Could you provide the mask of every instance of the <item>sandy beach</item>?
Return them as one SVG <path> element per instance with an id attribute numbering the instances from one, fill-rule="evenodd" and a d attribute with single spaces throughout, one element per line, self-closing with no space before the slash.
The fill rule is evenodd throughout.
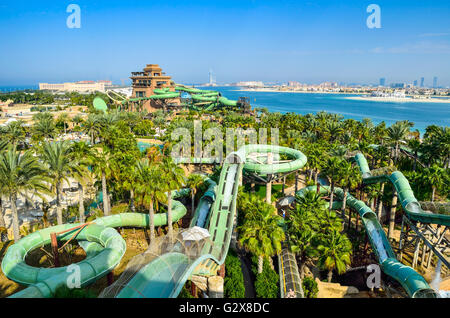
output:
<path id="1" fill-rule="evenodd" d="M 450 103 L 450 98 L 417 98 L 415 99 L 411 97 L 400 98 L 384 97 L 377 97 L 355 96 L 349 96 L 344 99 L 364 101 L 387 102 L 400 102 L 431 103 Z M 367 93 L 358 93 L 338 92 L 316 91 L 283 91 L 275 89 L 255 88 L 256 89 L 249 88 L 244 89 L 238 89 L 233 91 L 246 92 L 259 92 L 282 93 L 289 93 L 312 94 L 332 94 L 337 95 L 341 94 L 346 95 L 367 95 Z"/>
<path id="2" fill-rule="evenodd" d="M 291 93 L 310 94 L 346 94 L 359 95 L 368 94 L 366 93 L 356 93 L 338 92 L 318 91 L 283 91 L 275 89 L 258 89 L 260 88 L 254 89 L 248 88 L 246 89 L 242 89 L 234 90 L 232 91 L 247 92 L 262 92 L 281 93 Z"/>
<path id="3" fill-rule="evenodd" d="M 399 102 L 404 103 L 402 102 L 424 103 L 450 103 L 450 99 L 448 97 L 447 99 L 441 98 L 429 98 L 425 99 L 425 98 L 421 99 L 407 98 L 409 97 L 403 98 L 379 97 L 368 97 L 356 96 L 353 96 L 349 97 L 345 97 L 345 99 L 364 101 L 385 102 Z"/>

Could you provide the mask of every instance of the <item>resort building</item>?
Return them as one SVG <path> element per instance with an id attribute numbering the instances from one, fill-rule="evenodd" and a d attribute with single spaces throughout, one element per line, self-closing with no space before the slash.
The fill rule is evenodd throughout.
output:
<path id="1" fill-rule="evenodd" d="M 39 83 L 39 90 L 46 90 L 66 92 L 105 92 L 107 88 L 112 86 L 112 81 L 96 81 L 98 82 L 90 81 L 78 81 L 80 82 L 70 83 L 71 82 L 65 83 L 55 84 L 43 83 Z"/>
<path id="2" fill-rule="evenodd" d="M 237 83 L 236 82 L 235 86 L 244 87 L 264 87 L 264 83 L 261 81 L 242 81 Z"/>
<path id="3" fill-rule="evenodd" d="M 163 72 L 161 67 L 157 64 L 149 64 L 140 72 L 132 72 L 132 76 L 131 76 L 133 92 L 132 93 L 132 98 L 143 98 L 148 97 L 155 95 L 154 90 L 157 89 L 169 88 L 169 92 L 175 92 L 175 86 L 172 80 L 171 76 L 167 76 L 165 72 Z M 161 104 L 168 101 L 154 100 L 144 100 L 143 103 L 143 108 L 150 112 L 151 112 L 164 106 Z M 171 99 L 172 103 L 178 104 L 180 103 L 179 99 Z"/>

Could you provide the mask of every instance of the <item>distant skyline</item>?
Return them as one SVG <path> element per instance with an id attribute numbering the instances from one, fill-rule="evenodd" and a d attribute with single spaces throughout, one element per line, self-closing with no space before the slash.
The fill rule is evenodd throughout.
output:
<path id="1" fill-rule="evenodd" d="M 327 1 L 267 0 L 186 1 L 174 0 L 169 2 L 101 0 L 81 1 L 10 1 L 0 0 L 0 86 L 35 85 L 39 82 L 57 82 L 107 79 L 118 83 L 129 78 L 132 71 L 139 71 L 148 63 L 157 63 L 177 82 L 208 83 L 211 68 L 218 83 L 245 81 L 321 83 L 325 81 L 376 84 L 380 78 L 386 78 L 386 83 L 411 83 L 424 77 L 426 86 L 433 87 L 433 78 L 437 77 L 439 86 L 450 86 L 450 7 L 447 0 L 421 1 L 369 1 L 331 0 Z M 381 9 L 381 29 L 369 29 L 366 24 L 367 5 L 377 3 Z M 65 23 L 69 15 L 65 9 L 73 2 L 81 7 L 81 29 L 69 29 Z"/>

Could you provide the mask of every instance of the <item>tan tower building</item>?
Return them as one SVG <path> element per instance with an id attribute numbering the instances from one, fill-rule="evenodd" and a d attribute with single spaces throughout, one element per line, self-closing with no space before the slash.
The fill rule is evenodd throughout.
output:
<path id="1" fill-rule="evenodd" d="M 132 81 L 133 92 L 132 98 L 137 98 L 148 97 L 154 95 L 154 89 L 169 88 L 171 92 L 175 92 L 175 86 L 170 76 L 167 76 L 157 64 L 147 64 L 147 65 L 142 72 L 132 72 L 132 76 L 130 77 Z M 164 106 L 163 103 L 171 102 L 173 104 L 179 104 L 179 99 L 173 99 L 164 101 L 158 100 L 147 100 L 143 102 L 143 108 L 151 112 Z"/>

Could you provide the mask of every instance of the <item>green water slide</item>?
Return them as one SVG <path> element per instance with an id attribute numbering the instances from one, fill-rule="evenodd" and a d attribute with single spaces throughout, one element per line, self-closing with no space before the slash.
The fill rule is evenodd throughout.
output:
<path id="1" fill-rule="evenodd" d="M 236 200 L 240 177 L 243 165 L 243 160 L 239 163 L 229 163 L 225 160 L 220 177 L 220 181 L 215 194 L 216 198 L 204 224 L 211 236 L 210 240 L 203 246 L 200 256 L 193 259 L 183 253 L 181 243 L 174 247 L 175 251 L 179 247 L 180 252 L 167 253 L 153 260 L 138 272 L 123 288 L 117 296 L 119 298 L 164 298 L 177 296 L 191 275 L 215 276 L 219 266 L 224 263 L 231 239 L 234 217 L 236 210 Z M 235 158 L 233 153 L 230 158 Z"/>
<path id="2" fill-rule="evenodd" d="M 241 148 L 238 152 L 231 154 L 224 163 L 218 187 L 211 181 L 207 181 L 209 188 L 200 201 L 191 225 L 203 226 L 209 230 L 212 239 L 210 244 L 205 245 L 200 257 L 194 260 L 189 260 L 179 254 L 171 255 L 164 255 L 150 263 L 131 280 L 128 287 L 117 297 L 128 297 L 131 290 L 140 290 L 140 286 L 146 286 L 142 292 L 145 297 L 174 297 L 178 294 L 185 282 L 192 274 L 213 275 L 217 272 L 219 265 L 223 264 L 230 244 L 236 207 L 236 200 L 240 177 L 245 163 L 245 157 L 248 153 L 256 151 L 266 152 L 277 151 L 293 154 L 299 168 L 307 160 L 300 152 L 281 147 L 274 147 L 262 145 L 252 145 Z M 118 265 L 126 250 L 125 242 L 113 227 L 147 227 L 149 223 L 147 214 L 125 213 L 96 219 L 94 223 L 84 227 L 77 235 L 77 239 L 85 250 L 87 255 L 86 259 L 78 263 L 82 272 L 81 287 L 86 286 L 104 276 Z M 65 284 L 71 273 L 67 271 L 68 267 L 54 268 L 36 268 L 28 265 L 24 262 L 27 253 L 50 243 L 50 234 L 71 229 L 82 224 L 67 224 L 38 231 L 24 238 L 9 248 L 2 262 L 2 269 L 7 277 L 21 284 L 31 286 L 11 297 L 52 297 L 57 288 Z M 277 171 L 277 166 L 280 171 L 287 169 L 284 163 L 274 167 L 265 164 L 258 168 L 252 163 L 247 168 L 253 171 Z M 179 201 L 173 201 L 173 218 L 175 222 L 185 215 L 186 209 Z M 154 286 L 155 281 L 161 282 L 161 277 L 172 277 L 165 284 L 167 292 L 156 294 Z M 155 226 L 167 224 L 167 214 L 156 214 L 155 218 Z M 59 236 L 62 241 L 70 239 L 76 229 Z M 173 193 L 175 197 L 188 195 L 189 189 Z M 161 263 L 171 274 L 165 273 Z M 134 297 L 140 297 L 139 292 L 134 292 Z"/>
<path id="3" fill-rule="evenodd" d="M 126 243 L 114 227 L 149 227 L 149 214 L 133 213 L 123 213 L 93 220 L 93 224 L 84 227 L 75 237 L 86 253 L 86 259 L 78 263 L 81 275 L 81 287 L 87 286 L 104 276 L 119 264 L 126 250 Z M 56 268 L 38 268 L 27 265 L 25 261 L 27 253 L 44 246 L 50 244 L 50 233 L 57 233 L 72 229 L 83 224 L 64 224 L 37 231 L 23 238 L 8 248 L 1 265 L 3 273 L 10 279 L 16 282 L 29 287 L 11 296 L 15 298 L 45 298 L 52 297 L 60 286 L 64 285 L 72 273 L 68 266 Z M 180 220 L 187 212 L 186 208 L 181 202 L 174 200 L 172 203 L 173 222 Z M 155 214 L 155 226 L 162 226 L 167 224 L 167 213 Z M 71 238 L 78 230 L 74 229 L 57 237 L 60 241 L 65 241 Z M 189 195 L 189 189 L 171 192 L 174 199 Z"/>
<path id="4" fill-rule="evenodd" d="M 200 102 L 207 103 L 205 102 L 211 103 L 215 103 L 221 106 L 236 107 L 237 105 L 237 101 L 230 100 L 224 97 L 214 96 L 208 95 L 210 94 L 202 95 L 192 94 L 192 98 L 194 102 Z"/>
<path id="5" fill-rule="evenodd" d="M 179 85 L 175 87 L 176 92 L 177 91 L 180 91 L 185 92 L 191 94 L 196 94 L 205 95 L 216 96 L 220 95 L 220 93 L 216 91 L 208 90 L 203 90 L 195 88 L 188 87 L 180 85 Z"/>
<path id="6" fill-rule="evenodd" d="M 236 210 L 236 202 L 239 183 L 243 169 L 247 169 L 252 172 L 273 173 L 290 171 L 303 167 L 306 163 L 306 157 L 299 151 L 284 147 L 261 145 L 247 145 L 225 158 L 218 185 L 210 181 L 208 190 L 200 201 L 190 226 L 199 226 L 208 229 L 211 236 L 210 242 L 206 243 L 201 252 L 199 257 L 192 259 L 183 253 L 175 252 L 162 255 L 148 264 L 134 276 L 116 297 L 149 298 L 155 298 L 176 297 L 191 275 L 211 276 L 216 275 L 219 266 L 223 264 L 227 255 L 233 231 L 233 227 Z M 273 152 L 284 154 L 292 158 L 292 162 L 272 165 L 264 164 L 246 163 L 246 156 L 254 152 L 261 153 Z M 207 213 L 213 200 L 211 211 Z M 190 159 L 185 162 L 191 163 Z"/>
<path id="7" fill-rule="evenodd" d="M 150 263 L 134 277 L 118 297 L 174 297 L 178 294 L 185 282 L 192 274 L 213 275 L 217 267 L 208 267 L 211 263 L 222 264 L 227 253 L 231 237 L 232 226 L 236 207 L 236 198 L 239 179 L 243 169 L 247 171 L 263 175 L 268 174 L 287 172 L 302 168 L 306 163 L 306 158 L 301 152 L 288 148 L 263 145 L 247 145 L 226 158 L 222 171 L 216 193 L 216 199 L 204 225 L 210 231 L 213 243 L 205 246 L 201 257 L 193 261 L 181 253 L 171 253 L 164 255 Z M 398 262 L 381 226 L 378 222 L 375 213 L 361 201 L 348 194 L 347 199 L 347 205 L 358 212 L 361 217 L 369 238 L 383 271 L 388 275 L 397 280 L 411 297 L 436 297 L 436 293 L 432 290 L 422 276 L 409 267 Z M 247 160 L 247 156 L 255 152 L 260 153 L 273 152 L 290 156 L 294 161 L 274 165 L 257 163 Z M 344 195 L 342 189 L 335 189 L 336 196 L 342 200 Z M 301 196 L 304 191 L 309 190 L 316 191 L 316 186 L 300 190 L 297 194 Z M 321 187 L 320 192 L 329 193 L 329 187 Z M 342 202 L 335 201 L 337 206 Z"/>
<path id="8" fill-rule="evenodd" d="M 237 107 L 237 101 L 230 100 L 224 97 L 222 97 L 220 93 L 216 91 L 206 90 L 202 90 L 194 88 L 190 88 L 180 85 L 175 88 L 177 92 L 178 91 L 182 91 L 191 94 L 192 99 L 194 104 L 190 107 L 196 110 L 211 110 L 217 107 Z"/>
<path id="9" fill-rule="evenodd" d="M 387 238 L 383 229 L 378 221 L 375 213 L 363 202 L 357 199 L 348 193 L 346 203 L 348 207 L 357 211 L 361 218 L 366 230 L 369 239 L 383 272 L 399 282 L 411 298 L 437 298 L 436 292 L 428 285 L 425 279 L 412 268 L 399 262 Z M 336 202 L 332 208 L 338 209 L 341 204 L 344 197 L 344 191 L 339 188 L 335 188 L 334 192 L 340 202 Z M 317 186 L 310 186 L 302 189 L 296 193 L 296 197 L 302 197 L 306 191 L 310 191 L 317 192 Z M 328 194 L 331 188 L 327 186 L 320 186 L 320 194 Z"/>
<path id="10" fill-rule="evenodd" d="M 170 93 L 170 88 L 166 87 L 167 88 L 159 88 L 161 89 L 156 88 L 153 90 L 153 94 L 154 93 L 158 95 L 160 95 Z"/>
<path id="11" fill-rule="evenodd" d="M 208 102 L 212 103 L 217 102 L 218 98 L 217 96 L 204 96 L 200 94 L 194 94 L 190 96 L 192 96 L 192 100 L 195 102 L 204 102 L 204 103 Z"/>
<path id="12" fill-rule="evenodd" d="M 450 215 L 438 214 L 423 210 L 419 202 L 415 197 L 410 185 L 407 179 L 400 171 L 396 171 L 391 174 L 385 174 L 375 175 L 370 169 L 366 159 L 362 153 L 358 153 L 353 159 L 359 167 L 365 184 L 370 184 L 384 182 L 391 182 L 397 191 L 398 197 L 407 216 L 410 220 L 423 223 L 443 225 L 446 226 L 450 226 Z"/>
<path id="13" fill-rule="evenodd" d="M 133 98 L 126 101 L 124 102 L 135 102 L 149 100 L 153 100 L 172 99 L 178 98 L 180 97 L 179 93 L 175 92 L 167 92 L 165 93 L 157 94 L 147 97 Z"/>

